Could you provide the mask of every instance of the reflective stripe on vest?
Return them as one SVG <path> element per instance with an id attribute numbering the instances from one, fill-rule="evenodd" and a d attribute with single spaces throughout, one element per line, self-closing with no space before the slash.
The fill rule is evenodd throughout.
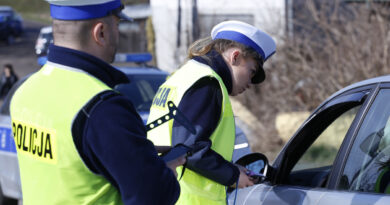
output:
<path id="1" fill-rule="evenodd" d="M 231 161 L 234 147 L 235 129 L 234 119 L 232 109 L 227 90 L 222 80 L 212 69 L 205 65 L 192 60 L 190 60 L 170 77 L 159 89 L 153 101 L 148 121 L 151 122 L 167 113 L 168 113 L 167 102 L 172 100 L 178 106 L 185 92 L 195 83 L 202 78 L 209 77 L 217 79 L 220 85 L 222 91 L 223 97 L 220 120 L 217 127 L 210 138 L 212 144 L 211 148 L 222 156 L 228 161 Z M 177 204 L 226 204 L 226 192 L 224 186 L 206 178 L 188 169 L 187 169 L 180 181 L 181 189 L 181 194 Z M 148 137 L 155 145 L 171 145 L 171 137 L 173 121 L 172 120 L 148 132 Z M 181 174 L 181 166 L 177 171 Z"/>
<path id="2" fill-rule="evenodd" d="M 24 204 L 121 204 L 121 198 L 116 188 L 111 185 L 106 179 L 91 172 L 82 161 L 74 144 L 71 132 L 72 122 L 79 111 L 91 98 L 102 91 L 110 89 L 107 85 L 95 78 L 79 70 L 55 64 L 48 62 L 42 69 L 27 79 L 14 94 L 10 107 L 14 139 L 17 148 Z"/>

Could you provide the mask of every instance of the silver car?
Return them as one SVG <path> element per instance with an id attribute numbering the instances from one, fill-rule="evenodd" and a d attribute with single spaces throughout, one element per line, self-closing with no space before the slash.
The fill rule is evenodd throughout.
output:
<path id="1" fill-rule="evenodd" d="M 356 83 L 337 92 L 322 103 L 310 116 L 295 133 L 276 158 L 272 165 L 268 165 L 267 158 L 263 155 L 259 154 L 240 163 L 253 170 L 253 176 L 259 179 L 260 183 L 254 186 L 232 191 L 228 199 L 229 204 L 293 204 L 306 205 L 323 204 L 342 205 L 350 204 L 357 205 L 362 204 L 390 205 L 390 76 L 383 76 Z"/>

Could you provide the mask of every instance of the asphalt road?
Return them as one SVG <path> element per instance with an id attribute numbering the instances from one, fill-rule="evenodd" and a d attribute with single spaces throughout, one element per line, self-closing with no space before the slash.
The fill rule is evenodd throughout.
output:
<path id="1" fill-rule="evenodd" d="M 41 27 L 46 25 L 25 20 L 23 23 L 24 28 L 24 32 L 22 36 L 16 39 L 14 44 L 10 45 L 6 45 L 5 42 L 0 42 L 0 66 L 1 72 L 4 64 L 8 63 L 12 64 L 16 73 L 20 78 L 32 72 L 39 70 L 39 67 L 37 63 L 37 59 L 34 48 L 35 46 L 35 42 L 38 36 Z"/>

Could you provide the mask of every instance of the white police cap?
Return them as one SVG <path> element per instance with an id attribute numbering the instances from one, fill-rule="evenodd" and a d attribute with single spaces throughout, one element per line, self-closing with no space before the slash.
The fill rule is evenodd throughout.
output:
<path id="1" fill-rule="evenodd" d="M 236 41 L 252 48 L 258 52 L 262 57 L 264 61 L 274 54 L 276 50 L 276 46 L 275 42 L 269 35 L 255 27 L 249 24 L 243 22 L 237 21 L 225 21 L 214 26 L 211 33 L 212 39 L 226 39 Z"/>
<path id="2" fill-rule="evenodd" d="M 121 12 L 124 7 L 120 0 L 46 0 L 50 5 L 51 15 L 53 19 L 64 20 L 84 20 L 104 17 L 110 15 L 116 15 L 120 18 L 126 20 L 132 20 Z"/>
<path id="3" fill-rule="evenodd" d="M 255 27 L 249 24 L 243 22 L 237 21 L 224 21 L 214 26 L 211 32 L 211 36 L 213 40 L 218 39 L 225 39 L 235 41 L 245 45 L 257 51 L 262 58 L 263 62 L 260 63 L 260 67 L 255 75 L 251 82 L 256 84 L 262 82 L 265 78 L 265 74 L 262 65 L 264 62 L 276 52 L 276 44 L 274 40 L 269 35 Z"/>

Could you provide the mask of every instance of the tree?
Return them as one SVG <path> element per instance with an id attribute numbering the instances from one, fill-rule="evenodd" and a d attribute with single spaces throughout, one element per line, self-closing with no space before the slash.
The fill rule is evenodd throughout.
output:
<path id="1" fill-rule="evenodd" d="M 297 111 L 312 111 L 324 100 L 336 91 L 350 84 L 365 79 L 386 74 L 390 72 L 389 51 L 390 40 L 389 3 L 363 3 L 349 2 L 338 0 L 327 1 L 303 0 L 303 4 L 296 10 L 293 22 L 294 31 L 291 38 L 284 37 L 283 43 L 278 42 L 277 54 L 266 65 L 267 78 L 264 83 L 241 96 L 237 98 L 252 111 L 264 125 L 262 130 L 257 130 L 259 141 L 251 148 L 255 151 L 268 152 L 270 148 L 275 151 L 280 138 L 275 127 L 275 118 L 278 113 Z"/>

